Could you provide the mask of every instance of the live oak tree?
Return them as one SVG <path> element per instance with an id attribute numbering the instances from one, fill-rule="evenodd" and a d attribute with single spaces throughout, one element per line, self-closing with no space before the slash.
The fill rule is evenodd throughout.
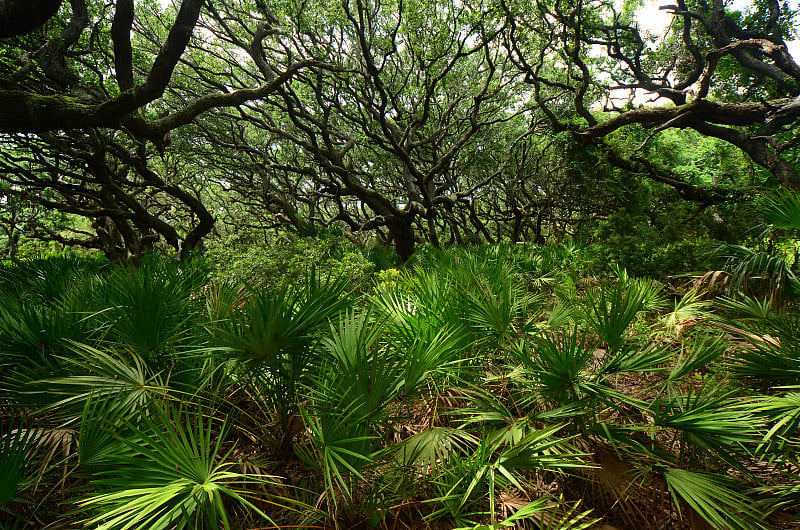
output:
<path id="1" fill-rule="evenodd" d="M 419 233 L 437 245 L 441 233 L 453 235 L 465 231 L 487 232 L 483 222 L 474 212 L 473 195 L 500 173 L 502 165 L 471 175 L 468 153 L 480 150 L 490 132 L 529 110 L 517 89 L 517 75 L 499 44 L 500 29 L 485 25 L 485 12 L 460 2 L 369 2 L 347 0 L 340 4 L 305 2 L 300 10 L 289 8 L 273 43 L 271 53 L 319 61 L 337 68 L 306 68 L 274 91 L 269 98 L 228 112 L 229 127 L 203 127 L 207 146 L 222 145 L 245 165 L 236 167 L 220 159 L 214 166 L 229 166 L 225 179 L 236 188 L 254 192 L 275 217 L 300 231 L 310 223 L 329 224 L 340 220 L 353 232 L 378 230 L 404 260 L 410 256 Z M 247 13 L 219 21 L 231 43 L 241 39 L 247 28 Z"/>
<path id="2" fill-rule="evenodd" d="M 618 166 L 674 187 L 684 198 L 708 204 L 727 198 L 717 190 L 694 186 L 676 176 L 653 159 L 642 155 L 648 139 L 629 153 L 612 148 L 606 138 L 615 131 L 636 125 L 649 129 L 652 136 L 667 128 L 690 128 L 702 134 L 724 140 L 745 152 L 754 162 L 772 173 L 781 185 L 800 189 L 800 174 L 794 161 L 799 138 L 793 127 L 800 113 L 800 67 L 787 51 L 786 39 L 792 35 L 795 14 L 776 0 L 756 3 L 750 16 L 730 12 L 723 0 L 690 2 L 679 0 L 676 4 L 661 7 L 674 16 L 669 37 L 659 44 L 641 31 L 633 20 L 632 4 L 622 6 L 602 0 L 543 0 L 528 4 L 515 4 L 501 0 L 508 28 L 504 35 L 510 56 L 532 87 L 538 107 L 550 120 L 554 131 L 570 131 L 576 140 L 605 150 L 609 160 Z M 669 104 L 639 106 L 621 105 L 618 99 L 607 98 L 603 116 L 595 112 L 597 99 L 620 90 L 653 94 Z M 731 78 L 748 81 L 731 89 Z"/>
<path id="3" fill-rule="evenodd" d="M 95 231 L 71 236 L 55 233 L 38 235 L 68 243 L 101 248 L 114 257 L 141 253 L 159 239 L 180 250 L 193 249 L 212 228 L 214 220 L 197 191 L 197 176 L 172 172 L 165 157 L 171 132 L 212 109 L 239 105 L 246 101 L 265 97 L 297 72 L 315 61 L 272 64 L 266 77 L 241 76 L 247 66 L 218 71 L 208 70 L 203 59 L 187 60 L 198 48 L 212 54 L 213 34 L 198 35 L 197 26 L 205 24 L 225 6 L 196 0 L 183 0 L 178 7 L 164 10 L 156 3 L 122 0 L 112 5 L 81 0 L 72 0 L 45 22 L 44 12 L 23 8 L 14 0 L 1 3 L 0 11 L 19 24 L 2 26 L 3 53 L 0 57 L 0 125 L 3 147 L 0 157 L 0 176 L 7 184 L 6 195 L 22 196 L 49 208 L 90 218 Z M 264 35 L 252 34 L 244 48 L 257 47 Z"/>

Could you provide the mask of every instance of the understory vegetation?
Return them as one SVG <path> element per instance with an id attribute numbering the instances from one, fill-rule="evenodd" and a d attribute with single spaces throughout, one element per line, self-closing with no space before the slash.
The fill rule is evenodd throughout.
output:
<path id="1" fill-rule="evenodd" d="M 70 253 L 7 263 L 0 270 L 0 385 L 0 520 L 5 528 L 171 529 L 176 528 L 589 528 L 602 524 L 626 528 L 772 528 L 796 522 L 800 507 L 797 453 L 800 415 L 800 320 L 796 303 L 799 287 L 791 245 L 800 233 L 797 196 L 787 195 L 768 200 L 772 234 L 784 234 L 781 253 L 726 246 L 727 270 L 664 282 L 631 276 L 619 266 L 596 272 L 577 246 L 495 245 L 418 251 L 402 268 L 387 267 L 379 253 L 351 248 L 358 273 L 309 268 L 300 273 L 242 278 L 226 273 L 231 264 L 199 255 L 183 262 L 151 253 L 135 265 L 112 265 L 104 258 Z"/>

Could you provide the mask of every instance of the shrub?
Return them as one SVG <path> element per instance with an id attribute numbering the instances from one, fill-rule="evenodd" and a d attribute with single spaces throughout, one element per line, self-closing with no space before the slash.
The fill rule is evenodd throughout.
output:
<path id="1" fill-rule="evenodd" d="M 309 237 L 292 240 L 281 239 L 268 246 L 252 246 L 244 248 L 240 246 L 230 246 L 224 241 L 212 244 L 206 254 L 213 268 L 212 276 L 224 280 L 244 281 L 253 286 L 279 286 L 285 281 L 293 282 L 300 279 L 310 266 L 314 266 L 321 276 L 344 277 L 349 278 L 351 287 L 363 286 L 377 267 L 353 244 L 331 234 L 320 237 Z"/>

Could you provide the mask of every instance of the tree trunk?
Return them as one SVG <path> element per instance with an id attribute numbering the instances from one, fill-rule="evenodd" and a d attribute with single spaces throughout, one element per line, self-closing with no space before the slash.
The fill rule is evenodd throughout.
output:
<path id="1" fill-rule="evenodd" d="M 414 252 L 415 243 L 413 227 L 410 219 L 394 218 L 386 224 L 394 241 L 396 253 L 402 262 L 406 262 Z"/>
<path id="2" fill-rule="evenodd" d="M 542 225 L 544 210 L 544 208 L 540 208 L 537 214 L 536 218 L 535 231 L 534 242 L 537 244 L 545 244 L 545 240 L 542 234 Z"/>
<path id="3" fill-rule="evenodd" d="M 432 245 L 436 248 L 440 248 L 440 244 L 435 223 L 434 216 L 427 217 L 427 224 L 429 235 L 430 240 Z"/>

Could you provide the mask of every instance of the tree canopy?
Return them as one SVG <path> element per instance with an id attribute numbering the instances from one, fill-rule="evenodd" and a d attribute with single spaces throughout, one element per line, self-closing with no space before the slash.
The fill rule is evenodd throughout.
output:
<path id="1" fill-rule="evenodd" d="M 538 239 L 579 229 L 589 216 L 607 216 L 633 182 L 670 190 L 660 201 L 686 200 L 702 208 L 742 200 L 758 185 L 799 188 L 797 119 L 800 114 L 800 67 L 787 50 L 786 41 L 794 37 L 796 12 L 774 0 L 757 2 L 746 12 L 732 11 L 723 0 L 686 2 L 661 7 L 673 19 L 665 36 L 650 36 L 636 24 L 637 2 L 539 0 L 530 2 L 436 0 L 431 2 L 344 0 L 340 2 L 121 2 L 106 4 L 83 0 L 44 2 L 41 10 L 26 9 L 20 0 L 4 0 L 0 70 L 0 177 L 3 209 L 24 205 L 87 220 L 58 227 L 35 216 L 6 215 L 5 229 L 41 238 L 99 248 L 114 256 L 137 255 L 158 243 L 184 250 L 195 248 L 213 230 L 225 227 L 280 228 L 303 233 L 338 224 L 353 234 L 374 234 L 407 259 L 417 242 Z M 726 178 L 687 176 L 665 156 L 660 137 L 670 130 L 691 130 L 721 154 L 730 146 L 762 170 L 738 168 Z M 697 144 L 689 141 L 674 148 L 693 153 Z M 659 100 L 642 104 L 643 93 Z"/>

